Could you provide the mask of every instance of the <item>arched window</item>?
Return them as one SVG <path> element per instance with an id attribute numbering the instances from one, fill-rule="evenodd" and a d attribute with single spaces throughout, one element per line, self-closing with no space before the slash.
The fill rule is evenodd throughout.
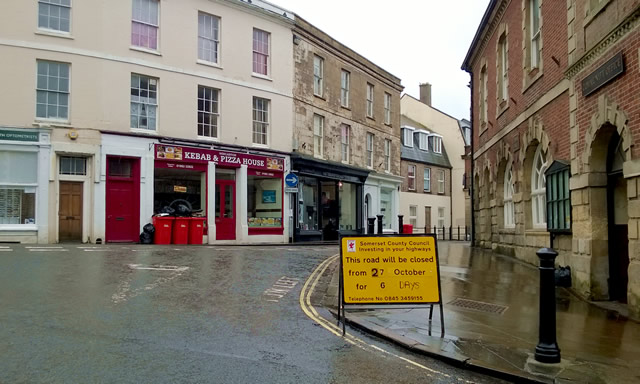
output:
<path id="1" fill-rule="evenodd" d="M 539 145 L 535 154 L 533 163 L 531 184 L 532 214 L 532 220 L 534 228 L 546 228 L 546 180 L 544 172 L 545 172 L 548 166 L 545 155 L 542 151 L 542 146 Z"/>
<path id="2" fill-rule="evenodd" d="M 505 169 L 504 184 L 504 228 L 511 228 L 515 227 L 514 206 L 513 199 L 514 187 L 513 172 L 513 168 L 510 162 Z"/>

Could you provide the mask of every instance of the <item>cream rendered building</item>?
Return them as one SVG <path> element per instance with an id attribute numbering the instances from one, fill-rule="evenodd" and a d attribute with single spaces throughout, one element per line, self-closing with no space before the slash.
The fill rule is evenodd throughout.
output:
<path id="1" fill-rule="evenodd" d="M 4 92 L 0 92 L 0 161 L 18 168 L 0 173 L 0 241 L 52 243 L 71 239 L 84 242 L 133 241 L 161 205 L 182 196 L 208 217 L 208 241 L 242 242 L 259 241 L 287 242 L 289 237 L 289 195 L 282 189 L 282 180 L 289 168 L 293 114 L 293 66 L 292 33 L 293 13 L 264 2 L 189 0 L 174 1 L 142 0 L 31 1 L 7 0 L 0 15 L 0 81 Z"/>
<path id="2" fill-rule="evenodd" d="M 408 127 L 419 130 L 423 127 L 426 132 L 433 135 L 440 136 L 451 168 L 434 164 L 435 168 L 431 170 L 431 187 L 428 194 L 415 192 L 422 192 L 422 179 L 424 175 L 423 168 L 430 168 L 422 165 L 416 166 L 416 187 L 413 192 L 407 191 L 405 186 L 400 196 L 401 212 L 404 216 L 404 222 L 409 224 L 413 217 L 418 228 L 425 228 L 425 223 L 431 226 L 459 227 L 465 227 L 465 194 L 463 182 L 465 173 L 465 163 L 464 159 L 465 143 L 458 120 L 436 109 L 431 106 L 431 84 L 420 84 L 420 100 L 405 93 L 401 99 L 401 111 L 404 125 L 407 121 L 414 122 L 422 127 Z M 434 192 L 438 182 L 436 170 L 441 170 L 446 177 L 444 191 L 440 194 Z M 407 163 L 403 157 L 402 162 L 402 175 L 407 177 Z M 443 217 L 440 207 L 444 209 Z M 415 148 L 419 147 L 416 141 Z M 425 217 L 430 213 L 431 217 Z M 430 210 L 424 207 L 431 207 Z"/>

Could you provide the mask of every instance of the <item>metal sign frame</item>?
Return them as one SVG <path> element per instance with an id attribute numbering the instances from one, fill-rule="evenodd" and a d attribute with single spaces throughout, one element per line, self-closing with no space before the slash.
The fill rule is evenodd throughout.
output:
<path id="1" fill-rule="evenodd" d="M 430 308 L 428 319 L 429 328 L 428 331 L 431 336 L 431 330 L 434 304 L 438 304 L 440 309 L 441 331 L 441 337 L 444 338 L 445 332 L 444 315 L 441 284 L 441 277 L 437 241 L 437 237 L 433 234 L 370 234 L 368 235 L 340 235 L 339 239 L 340 257 L 340 269 L 338 299 L 338 325 L 342 322 L 343 337 L 346 332 L 346 314 L 345 310 L 349 307 L 356 309 L 364 309 L 387 308 L 399 309 L 408 308 Z M 432 238 L 434 242 L 438 289 L 438 301 L 434 302 L 427 301 L 425 302 L 407 302 L 383 303 L 345 304 L 344 291 L 343 240 L 344 238 L 353 239 L 392 238 L 398 238 L 396 237 L 407 238 Z"/>

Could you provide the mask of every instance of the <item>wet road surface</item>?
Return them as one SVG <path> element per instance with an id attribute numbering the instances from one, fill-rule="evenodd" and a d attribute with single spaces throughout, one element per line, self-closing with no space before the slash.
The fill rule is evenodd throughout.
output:
<path id="1" fill-rule="evenodd" d="M 332 334 L 304 314 L 299 299 L 302 287 L 317 266 L 337 251 L 337 247 L 303 246 L 259 247 L 91 246 L 71 245 L 49 246 L 3 245 L 0 249 L 0 383 L 39 382 L 202 383 L 495 383 L 499 380 L 449 366 L 439 361 L 408 353 L 394 346 L 352 330 L 366 345 L 352 344 Z"/>

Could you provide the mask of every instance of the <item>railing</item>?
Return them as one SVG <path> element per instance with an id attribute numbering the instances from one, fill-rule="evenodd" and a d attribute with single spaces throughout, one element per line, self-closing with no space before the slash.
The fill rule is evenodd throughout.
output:
<path id="1" fill-rule="evenodd" d="M 413 227 L 413 234 L 421 234 L 426 233 L 431 234 L 435 234 L 438 240 L 461 241 L 470 241 L 471 235 L 470 228 L 466 226 L 461 226 L 439 227 L 435 226 L 430 228 L 422 227 Z"/>

